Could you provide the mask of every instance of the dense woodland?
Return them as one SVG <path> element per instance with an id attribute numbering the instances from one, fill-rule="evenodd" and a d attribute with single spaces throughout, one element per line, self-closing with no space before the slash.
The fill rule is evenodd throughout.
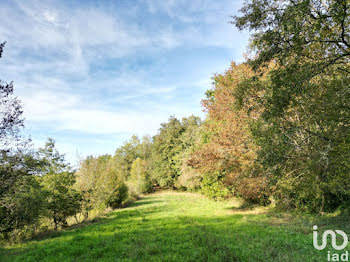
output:
<path id="1" fill-rule="evenodd" d="M 181 119 L 171 117 L 160 128 L 156 136 L 133 137 L 116 150 L 114 155 L 90 156 L 80 162 L 79 170 L 73 170 L 57 150 L 53 139 L 48 139 L 45 147 L 37 150 L 32 147 L 30 141 L 20 136 L 23 123 L 21 103 L 13 94 L 13 83 L 1 82 L 0 91 L 1 116 L 0 123 L 1 154 L 0 161 L 0 235 L 5 239 L 27 236 L 43 228 L 59 228 L 68 226 L 68 220 L 81 215 L 87 219 L 92 212 L 121 207 L 136 199 L 143 194 L 159 189 L 171 189 L 185 191 L 197 191 L 211 198 L 219 200 L 238 197 L 249 203 L 264 205 L 274 205 L 280 209 L 295 209 L 304 212 L 321 213 L 347 209 L 350 202 L 350 2 L 346 0 L 311 0 L 281 1 L 255 0 L 246 2 L 240 17 L 232 17 L 232 24 L 242 30 L 249 29 L 252 34 L 249 52 L 244 63 L 238 64 L 233 62 L 225 73 L 213 75 L 213 84 L 202 103 L 207 116 L 202 120 L 194 115 Z M 4 47 L 2 43 L 0 55 Z"/>

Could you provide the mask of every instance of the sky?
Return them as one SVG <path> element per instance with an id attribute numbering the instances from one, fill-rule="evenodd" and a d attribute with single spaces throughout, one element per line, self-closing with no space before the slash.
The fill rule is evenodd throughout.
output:
<path id="1" fill-rule="evenodd" d="M 249 36 L 247 32 L 239 32 L 230 22 L 230 16 L 238 14 L 243 1 L 235 0 L 104 0 L 69 1 L 0 0 L 0 42 L 7 41 L 0 63 L 0 79 L 7 82 L 13 81 L 16 94 L 22 102 L 25 120 L 24 134 L 31 137 L 35 147 L 42 146 L 48 137 L 53 137 L 60 152 L 66 154 L 66 159 L 76 166 L 78 160 L 88 155 L 113 154 L 115 150 L 134 134 L 139 136 L 156 134 L 161 122 L 166 122 L 170 115 L 180 118 L 194 114 L 204 118 L 200 101 L 205 97 L 204 92 L 211 88 L 212 76 L 216 73 L 222 73 L 229 68 L 231 61 L 243 62 L 243 54 L 247 49 Z"/>

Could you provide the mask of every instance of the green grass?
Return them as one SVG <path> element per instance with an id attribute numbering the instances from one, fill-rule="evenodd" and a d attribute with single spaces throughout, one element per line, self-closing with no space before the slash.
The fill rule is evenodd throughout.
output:
<path id="1" fill-rule="evenodd" d="M 272 215 L 261 210 L 239 210 L 233 202 L 215 202 L 197 194 L 168 192 L 161 192 L 146 196 L 129 207 L 111 212 L 105 217 L 94 223 L 50 234 L 44 239 L 31 241 L 18 245 L 10 246 L 0 250 L 1 261 L 151 261 L 300 261 L 327 261 L 327 250 L 318 251 L 313 248 L 312 241 L 311 221 L 301 222 L 286 216 Z M 330 224 L 319 225 L 326 229 Z"/>

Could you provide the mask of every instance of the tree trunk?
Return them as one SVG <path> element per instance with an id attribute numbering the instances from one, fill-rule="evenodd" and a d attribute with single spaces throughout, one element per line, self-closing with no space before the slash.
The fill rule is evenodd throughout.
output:
<path id="1" fill-rule="evenodd" d="M 84 214 L 84 218 L 85 220 L 88 219 L 88 212 L 87 210 Z"/>
<path id="2" fill-rule="evenodd" d="M 53 218 L 55 227 L 54 228 L 56 231 L 58 228 L 58 222 L 55 216 Z"/>

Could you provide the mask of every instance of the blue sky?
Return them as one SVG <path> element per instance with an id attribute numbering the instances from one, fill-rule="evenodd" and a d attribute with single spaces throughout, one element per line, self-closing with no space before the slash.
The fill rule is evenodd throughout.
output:
<path id="1" fill-rule="evenodd" d="M 31 135 L 35 146 L 42 146 L 48 136 L 54 138 L 60 150 L 72 164 L 76 164 L 77 156 L 96 155 L 112 152 L 133 134 L 141 136 L 147 134 L 154 135 L 162 122 L 166 121 L 171 114 L 179 118 L 193 114 L 204 117 L 200 103 L 205 91 L 211 87 L 211 78 L 214 73 L 223 73 L 229 66 L 231 61 L 243 62 L 243 54 L 246 50 L 249 36 L 247 32 L 240 32 L 232 25 L 228 23 L 231 15 L 237 14 L 243 2 L 234 0 L 132 0 L 46 1 L 2 0 L 0 4 L 0 41 L 7 41 L 3 57 L 0 61 L 0 79 L 6 81 L 14 81 L 16 95 L 22 100 L 25 119 L 25 133 Z"/>

